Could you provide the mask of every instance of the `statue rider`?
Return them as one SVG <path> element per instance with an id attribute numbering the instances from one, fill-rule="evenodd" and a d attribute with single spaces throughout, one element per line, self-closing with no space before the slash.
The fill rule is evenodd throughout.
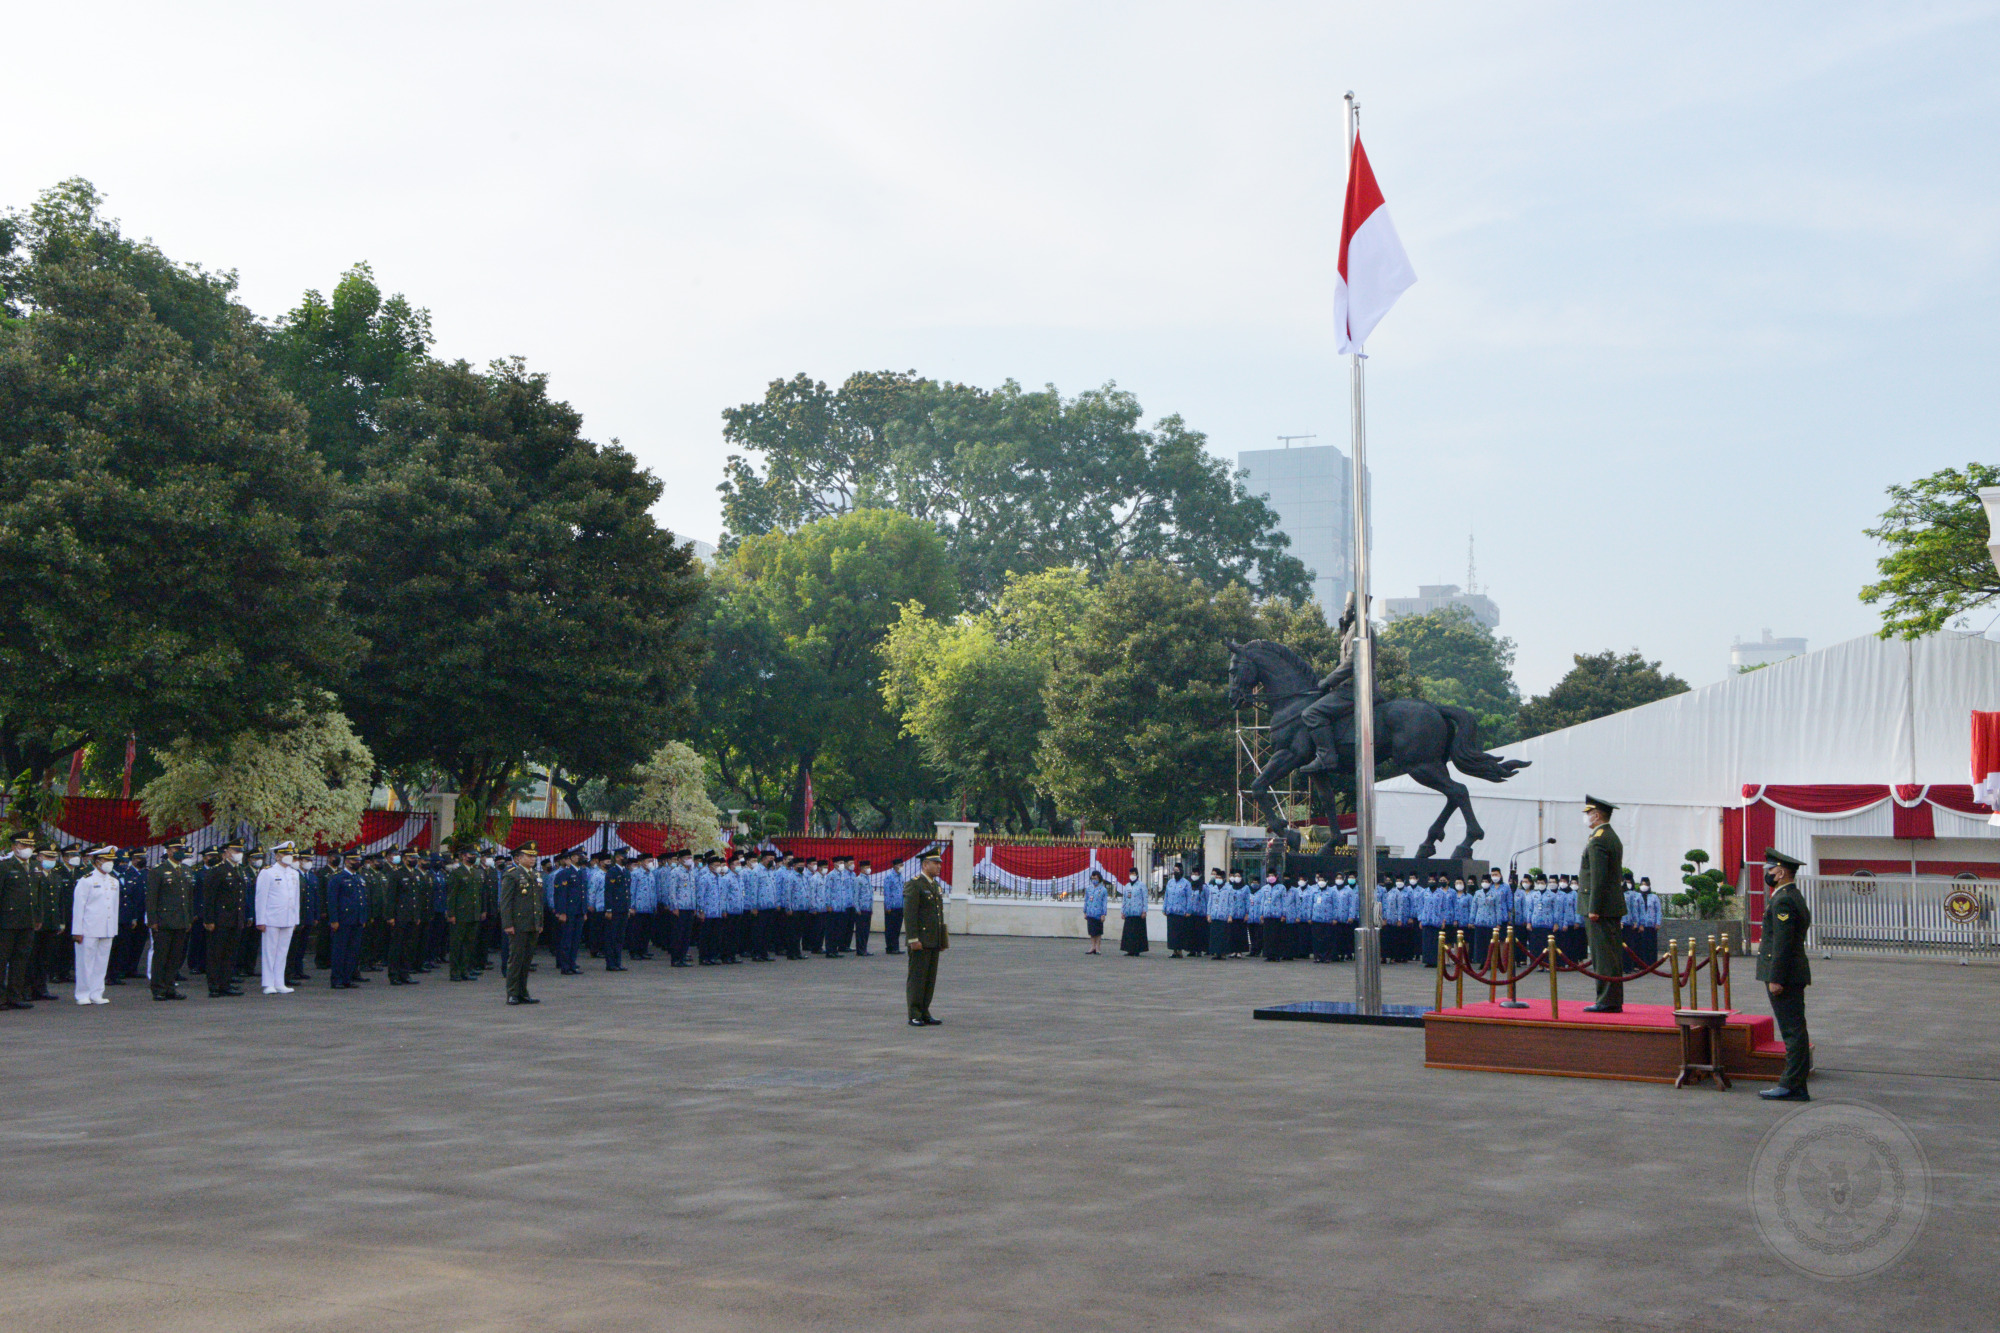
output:
<path id="1" fill-rule="evenodd" d="M 1313 760 L 1298 770 L 1302 776 L 1331 771 L 1339 767 L 1337 730 L 1341 723 L 1352 717 L 1355 708 L 1353 675 L 1356 638 L 1360 630 L 1354 591 L 1349 591 L 1338 626 L 1341 636 L 1337 665 L 1318 684 L 1324 693 L 1304 710 L 1301 719 L 1313 740 L 1317 753 Z"/>

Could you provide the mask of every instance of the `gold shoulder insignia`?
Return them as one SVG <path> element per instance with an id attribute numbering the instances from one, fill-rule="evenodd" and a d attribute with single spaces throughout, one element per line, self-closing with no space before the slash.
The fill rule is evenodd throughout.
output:
<path id="1" fill-rule="evenodd" d="M 1779 921 L 1789 921 L 1791 915 L 1787 912 L 1781 912 L 1776 914 Z"/>

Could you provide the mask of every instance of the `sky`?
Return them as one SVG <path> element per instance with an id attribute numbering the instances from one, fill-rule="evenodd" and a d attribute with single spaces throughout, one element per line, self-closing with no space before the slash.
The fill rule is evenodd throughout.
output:
<path id="1" fill-rule="evenodd" d="M 2000 401 L 2000 3 L 1802 4 L 890 3 L 568 4 L 112 4 L 75 0 L 9 17 L 9 133 L 0 155 L 0 207 L 75 175 L 92 180 L 124 227 L 179 258 L 238 271 L 245 303 L 273 317 L 359 261 L 431 313 L 443 356 L 525 356 L 600 440 L 618 439 L 666 482 L 659 520 L 688 537 L 718 536 L 723 410 L 800 371 L 834 383 L 856 370 L 906 369 L 969 383 L 1129 388 L 1154 418 L 1179 412 L 1221 458 L 1298 433 L 1347 447 L 1347 365 L 1334 351 L 1332 288 L 1345 171 L 1342 93 L 1357 93 L 1370 158 L 1419 280 L 1369 341 L 1368 392 L 1377 596 L 1463 579 L 1469 533 L 1525 693 L 1548 689 L 1579 652 L 1638 649 L 1697 685 L 1722 677 L 1733 637 L 1806 636 L 1815 648 L 1874 630 L 1880 618 L 1856 597 L 1882 551 L 1865 536 L 1890 484 L 1993 456 Z"/>

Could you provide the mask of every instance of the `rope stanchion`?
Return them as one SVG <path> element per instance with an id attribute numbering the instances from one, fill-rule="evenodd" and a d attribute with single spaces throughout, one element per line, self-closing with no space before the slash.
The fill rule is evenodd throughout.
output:
<path id="1" fill-rule="evenodd" d="M 1716 936 L 1712 933 L 1708 936 L 1709 998 L 1709 1007 L 1712 1011 L 1716 1008 L 1718 999 L 1718 982 L 1716 960 Z"/>
<path id="2" fill-rule="evenodd" d="M 1507 971 L 1507 999 L 1501 1002 L 1502 1007 L 1513 1008 L 1526 1008 L 1530 1006 L 1517 998 L 1516 988 L 1518 977 L 1526 973 L 1517 973 L 1515 964 L 1516 948 L 1514 928 L 1511 923 L 1507 926 L 1504 950 L 1504 955 Z M 1528 971 L 1532 971 L 1533 964 L 1531 959 Z"/>
<path id="3" fill-rule="evenodd" d="M 1668 952 L 1673 992 L 1673 1007 L 1677 1010 L 1684 1008 L 1682 1001 L 1682 982 L 1679 964 L 1678 939 L 1670 939 Z"/>
<path id="4" fill-rule="evenodd" d="M 1466 941 L 1464 931 L 1460 929 L 1457 935 L 1455 950 L 1458 961 L 1455 998 L 1456 1007 L 1464 1008 L 1464 975 L 1467 967 L 1466 950 Z"/>
<path id="5" fill-rule="evenodd" d="M 1722 945 L 1721 956 L 1721 974 L 1723 993 L 1723 1008 L 1733 1011 L 1733 997 L 1731 989 L 1731 978 L 1733 953 L 1728 941 L 1725 937 Z"/>
<path id="6" fill-rule="evenodd" d="M 1437 961 L 1434 1009 L 1440 1011 L 1444 1010 L 1444 994 L 1449 950 L 1441 928 L 1440 928 L 1435 948 Z"/>
<path id="7" fill-rule="evenodd" d="M 1552 930 L 1548 935 L 1545 953 L 1550 983 L 1550 992 L 1549 996 L 1551 1019 L 1556 1021 L 1560 1020 L 1559 1001 L 1559 976 L 1561 969 L 1561 952 L 1555 941 L 1554 934 Z"/>

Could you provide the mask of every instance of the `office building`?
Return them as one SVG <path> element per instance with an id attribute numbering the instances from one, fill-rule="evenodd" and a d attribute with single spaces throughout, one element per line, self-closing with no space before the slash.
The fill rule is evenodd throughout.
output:
<path id="1" fill-rule="evenodd" d="M 1237 457 L 1247 491 L 1263 498 L 1279 518 L 1279 528 L 1290 538 L 1289 552 L 1312 570 L 1314 595 L 1330 622 L 1339 615 L 1352 584 L 1353 506 L 1351 487 L 1352 469 L 1346 452 L 1334 446 L 1303 446 L 1241 451 Z"/>
<path id="2" fill-rule="evenodd" d="M 1806 638 L 1774 638 L 1770 629 L 1764 629 L 1760 641 L 1746 643 L 1739 638 L 1733 644 L 1730 657 L 1732 671 L 1740 672 L 1746 669 L 1767 665 L 1805 654 L 1809 650 Z"/>

